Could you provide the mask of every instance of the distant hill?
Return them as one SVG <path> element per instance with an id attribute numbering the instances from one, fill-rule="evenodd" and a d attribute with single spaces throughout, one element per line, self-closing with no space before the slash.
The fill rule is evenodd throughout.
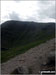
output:
<path id="1" fill-rule="evenodd" d="M 7 21 L 1 24 L 1 48 L 4 49 L 5 47 L 5 49 L 18 46 L 27 44 L 33 42 L 37 41 L 41 39 L 43 40 L 44 39 L 48 37 L 52 37 L 50 38 L 54 37 L 55 33 L 55 23 L 44 23 L 30 22 L 26 22 L 16 21 L 10 20 L 12 21 Z"/>

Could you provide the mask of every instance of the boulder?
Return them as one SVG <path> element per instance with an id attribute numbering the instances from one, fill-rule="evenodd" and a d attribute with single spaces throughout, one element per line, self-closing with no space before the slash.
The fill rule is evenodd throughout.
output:
<path id="1" fill-rule="evenodd" d="M 19 66 L 21 67 L 16 68 L 13 72 L 12 74 L 29 74 L 29 70 L 27 66 Z"/>

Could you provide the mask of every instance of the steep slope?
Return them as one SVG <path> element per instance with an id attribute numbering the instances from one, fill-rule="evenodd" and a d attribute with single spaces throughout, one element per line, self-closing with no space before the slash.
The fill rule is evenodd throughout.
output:
<path id="1" fill-rule="evenodd" d="M 55 25 L 54 23 L 42 23 L 28 22 L 15 21 L 11 20 L 13 21 L 8 21 L 2 24 L 1 25 L 1 43 L 2 49 L 4 49 L 5 51 L 5 49 L 17 46 L 24 45 L 29 43 L 34 42 L 40 39 L 45 39 L 45 37 L 54 37 L 54 33 L 55 29 L 54 31 L 55 27 L 54 29 Z"/>

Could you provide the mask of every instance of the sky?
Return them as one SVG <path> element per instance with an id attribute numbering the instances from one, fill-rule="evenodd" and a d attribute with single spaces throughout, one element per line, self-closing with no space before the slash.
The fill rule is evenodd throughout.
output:
<path id="1" fill-rule="evenodd" d="M 25 0 L 27 1 L 23 0 L 10 0 L 12 1 L 6 0 L 2 0 L 1 3 L 1 23 L 5 22 L 6 21 L 11 20 L 24 21 L 28 21 L 41 22 L 55 22 L 55 18 L 56 20 L 55 15 L 55 0 Z"/>

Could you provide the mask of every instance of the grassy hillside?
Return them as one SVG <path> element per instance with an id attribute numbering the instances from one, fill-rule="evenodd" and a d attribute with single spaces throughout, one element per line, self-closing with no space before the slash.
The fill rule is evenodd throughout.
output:
<path id="1" fill-rule="evenodd" d="M 53 23 L 42 23 L 28 22 L 14 21 L 8 21 L 2 24 L 1 25 L 1 48 L 2 52 L 1 50 L 1 56 L 2 62 L 4 62 L 17 55 L 23 53 L 32 47 L 33 47 L 40 44 L 41 43 L 45 42 L 45 41 L 55 37 L 54 35 L 55 33 L 55 24 Z"/>

